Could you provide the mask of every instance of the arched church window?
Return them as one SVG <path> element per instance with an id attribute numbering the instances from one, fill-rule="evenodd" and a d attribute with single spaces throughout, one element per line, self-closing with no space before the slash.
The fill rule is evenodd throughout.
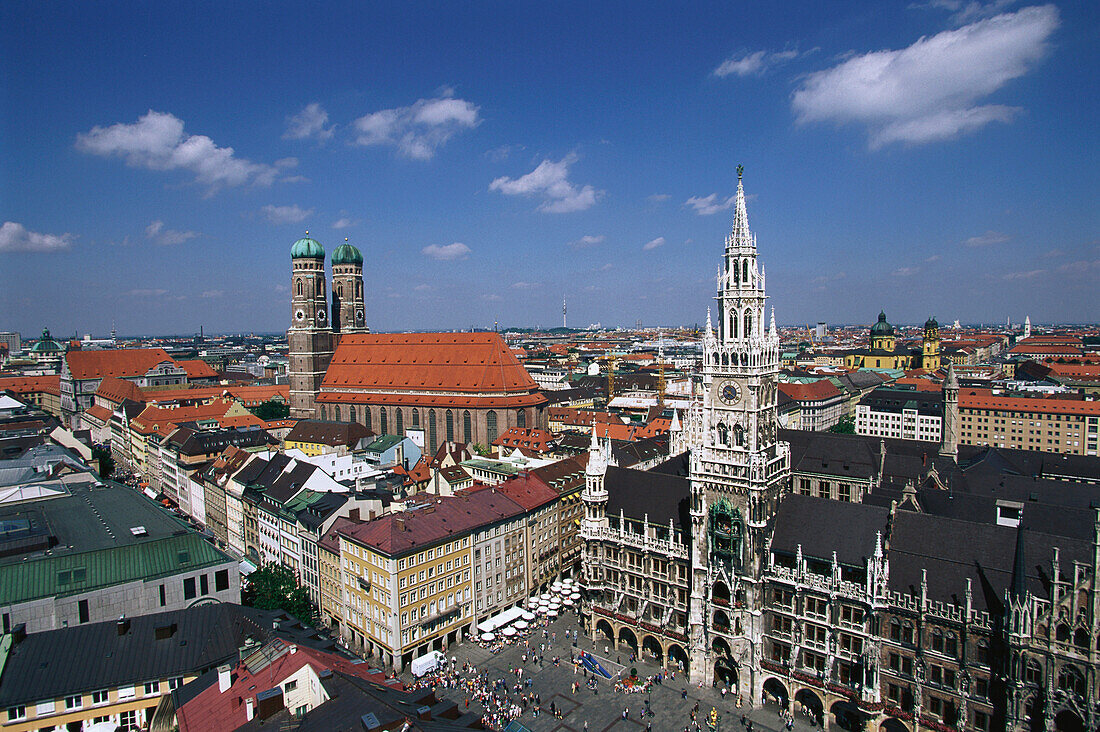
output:
<path id="1" fill-rule="evenodd" d="M 473 437 L 471 415 L 470 410 L 464 410 L 462 418 L 463 422 L 463 438 L 466 443 L 472 443 Z"/>
<path id="2" fill-rule="evenodd" d="M 437 437 L 435 413 L 434 408 L 427 413 L 430 451 L 434 452 L 437 446 Z"/>
<path id="3" fill-rule="evenodd" d="M 301 279 L 296 279 L 296 293 L 299 297 L 303 295 L 303 283 Z"/>
<path id="4" fill-rule="evenodd" d="M 395 423 L 396 427 L 395 432 L 398 436 L 404 436 L 404 425 L 403 410 L 400 408 L 395 408 Z"/>
<path id="5" fill-rule="evenodd" d="M 730 323 L 729 331 L 730 329 L 730 338 L 736 339 L 738 330 L 737 327 L 737 315 L 736 310 L 730 313 L 729 321 Z"/>
<path id="6" fill-rule="evenodd" d="M 717 426 L 717 436 L 718 444 L 724 446 L 728 446 L 729 440 L 728 427 L 723 423 L 719 423 Z"/>
<path id="7" fill-rule="evenodd" d="M 732 271 L 733 282 L 735 285 L 739 283 L 739 266 L 736 260 L 733 264 Z"/>
<path id="8" fill-rule="evenodd" d="M 337 288 L 337 293 L 338 297 L 342 299 L 344 294 L 343 287 L 342 283 Z"/>
<path id="9" fill-rule="evenodd" d="M 368 405 L 364 410 L 364 424 L 367 429 L 372 429 L 372 415 L 371 410 Z"/>
<path id="10" fill-rule="evenodd" d="M 749 284 L 749 279 L 748 260 L 746 259 L 742 261 L 742 267 L 743 271 L 742 274 L 742 278 L 743 282 L 747 285 Z"/>
<path id="11" fill-rule="evenodd" d="M 516 421 L 517 427 L 522 428 L 526 428 L 526 411 L 521 409 L 517 410 Z"/>
<path id="12" fill-rule="evenodd" d="M 354 423 L 356 420 L 356 410 L 354 406 L 349 406 L 349 420 L 347 421 Z"/>
<path id="13" fill-rule="evenodd" d="M 721 355 L 721 364 L 724 366 L 728 365 L 728 357 L 727 355 L 724 351 Z"/>
<path id="14" fill-rule="evenodd" d="M 361 280 L 357 280 L 355 284 L 356 298 L 362 298 L 362 288 L 363 284 Z"/>
<path id="15" fill-rule="evenodd" d="M 486 438 L 488 444 L 491 445 L 497 439 L 497 416 L 494 410 L 489 410 L 486 414 L 487 435 Z"/>
<path id="16" fill-rule="evenodd" d="M 747 339 L 752 337 L 753 325 L 752 327 L 753 314 L 751 310 L 746 310 L 744 317 L 744 328 L 743 337 Z"/>
<path id="17" fill-rule="evenodd" d="M 740 424 L 736 424 L 733 431 L 734 433 L 734 440 L 737 447 L 744 447 L 744 428 Z"/>
<path id="18" fill-rule="evenodd" d="M 382 435 L 388 434 L 387 411 L 385 407 L 381 407 L 379 411 L 379 415 L 380 433 Z"/>
<path id="19" fill-rule="evenodd" d="M 420 428 L 420 417 L 419 412 L 417 408 L 413 408 L 411 413 L 412 419 L 412 428 Z"/>
<path id="20" fill-rule="evenodd" d="M 448 409 L 445 414 L 446 436 L 447 441 L 450 442 L 454 441 L 454 416 L 452 410 Z"/>
<path id="21" fill-rule="evenodd" d="M 318 296 L 323 298 L 325 295 L 325 282 L 323 278 L 318 280 Z"/>

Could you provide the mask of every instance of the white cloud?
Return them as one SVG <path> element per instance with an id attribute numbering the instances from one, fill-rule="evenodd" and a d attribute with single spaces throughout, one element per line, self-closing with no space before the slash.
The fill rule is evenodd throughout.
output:
<path id="1" fill-rule="evenodd" d="M 356 226 L 359 222 L 357 220 L 347 217 L 342 217 L 332 223 L 331 228 L 340 229 Z"/>
<path id="2" fill-rule="evenodd" d="M 980 235 L 968 238 L 961 243 L 968 248 L 977 248 L 990 246 L 1007 242 L 1010 237 L 1003 233 L 991 230 Z"/>
<path id="3" fill-rule="evenodd" d="M 492 293 L 489 293 L 481 295 L 481 299 L 487 301 L 500 301 L 504 299 L 498 294 Z"/>
<path id="4" fill-rule="evenodd" d="M 655 249 L 665 244 L 665 237 L 657 237 L 642 246 L 643 251 L 650 251 Z"/>
<path id="5" fill-rule="evenodd" d="M 445 261 L 450 261 L 464 259 L 469 255 L 472 250 L 465 244 L 457 242 L 447 245 L 439 245 L 435 244 L 424 247 L 421 251 L 424 255 L 436 260 Z"/>
<path id="6" fill-rule="evenodd" d="M 181 244 L 192 238 L 199 236 L 199 232 L 189 231 L 181 231 L 170 229 L 164 229 L 164 224 L 162 220 L 157 220 L 150 223 L 145 230 L 145 234 L 146 238 L 161 246 L 168 246 Z"/>
<path id="7" fill-rule="evenodd" d="M 685 201 L 684 206 L 693 208 L 699 216 L 712 215 L 718 212 L 729 208 L 735 201 L 735 195 L 721 200 L 716 193 L 713 193 L 705 197 L 692 197 Z"/>
<path id="8" fill-rule="evenodd" d="M 498 191 L 506 195 L 540 195 L 545 199 L 539 207 L 540 211 L 548 213 L 565 213 L 585 210 L 593 206 L 603 193 L 588 185 L 579 188 L 568 180 L 569 166 L 578 159 L 575 155 L 570 155 L 557 162 L 544 160 L 531 172 L 515 179 L 505 176 L 493 180 L 489 187 L 489 191 Z"/>
<path id="9" fill-rule="evenodd" d="M 568 242 L 568 246 L 575 249 L 589 248 L 597 245 L 605 241 L 606 237 L 603 235 L 584 235 L 580 239 Z"/>
<path id="10" fill-rule="evenodd" d="M 433 286 L 425 283 L 426 284 L 421 284 L 414 287 L 414 291 L 421 292 L 426 292 L 435 290 Z"/>
<path id="11" fill-rule="evenodd" d="M 941 260 L 941 255 L 936 254 L 928 257 L 924 260 L 927 263 L 931 263 L 936 262 Z"/>
<path id="12" fill-rule="evenodd" d="M 207 290 L 201 293 L 201 297 L 209 299 L 219 298 L 224 295 L 224 291 L 220 290 Z"/>
<path id="13" fill-rule="evenodd" d="M 1003 277 L 1004 280 L 1013 281 L 1031 279 L 1047 272 L 1045 269 L 1037 269 L 1035 270 L 1014 272 L 1005 274 Z"/>
<path id="14" fill-rule="evenodd" d="M 966 2 L 959 0 L 931 0 L 927 3 L 910 6 L 922 9 L 935 9 L 946 10 L 952 13 L 951 20 L 957 24 L 967 23 L 999 13 L 1015 4 L 1017 0 L 994 0 L 984 3 L 973 0 Z"/>
<path id="15" fill-rule="evenodd" d="M 218 147 L 208 136 L 184 134 L 184 122 L 171 114 L 150 110 L 134 124 L 119 123 L 106 127 L 97 126 L 77 136 L 76 148 L 82 152 L 107 157 L 122 157 L 130 167 L 142 167 L 154 170 L 185 170 L 195 175 L 196 181 L 215 189 L 222 186 L 234 186 L 249 183 L 266 186 L 275 180 L 280 170 L 276 166 L 256 163 L 237 157 L 232 147 Z"/>
<path id="16" fill-rule="evenodd" d="M 893 271 L 892 274 L 896 276 L 901 276 L 906 277 L 914 275 L 919 272 L 919 267 L 908 266 L 904 267 L 901 267 Z"/>
<path id="17" fill-rule="evenodd" d="M 315 102 L 309 104 L 298 113 L 287 118 L 287 127 L 282 139 L 304 139 L 315 138 L 320 141 L 330 139 L 334 133 L 334 126 L 328 125 L 328 114 L 319 103 Z"/>
<path id="18" fill-rule="evenodd" d="M 813 278 L 812 282 L 816 284 L 823 284 L 840 280 L 846 278 L 846 273 L 842 271 L 840 272 L 828 275 L 823 275 Z"/>
<path id="19" fill-rule="evenodd" d="M 715 76 L 722 78 L 733 75 L 740 77 L 763 74 L 772 67 L 796 58 L 803 54 L 796 50 L 789 49 L 779 52 L 758 51 L 730 57 L 711 72 Z"/>
<path id="20" fill-rule="evenodd" d="M 301 222 L 314 213 L 314 208 L 304 209 L 295 204 L 286 206 L 277 206 L 268 204 L 262 207 L 261 211 L 268 221 L 276 225 Z"/>
<path id="21" fill-rule="evenodd" d="M 647 197 L 647 199 L 650 203 L 658 203 L 663 202 L 671 198 L 670 194 L 653 194 Z"/>
<path id="22" fill-rule="evenodd" d="M 601 267 L 600 267 L 598 271 L 603 272 L 611 271 L 615 267 L 611 262 L 605 264 Z"/>
<path id="23" fill-rule="evenodd" d="M 1052 4 L 999 15 L 929 37 L 922 37 L 906 49 L 871 52 L 854 56 L 832 68 L 810 74 L 792 94 L 792 107 L 800 123 L 831 121 L 839 123 L 854 122 L 867 124 L 871 149 L 895 142 L 917 144 L 947 139 L 973 131 L 995 121 L 1009 122 L 1019 109 L 1001 105 L 981 105 L 977 102 L 1028 72 L 1045 55 L 1051 34 L 1059 25 L 1059 12 Z"/>
<path id="24" fill-rule="evenodd" d="M 168 291 L 165 289 L 140 288 L 130 290 L 127 294 L 134 297 L 160 297 L 166 295 Z"/>
<path id="25" fill-rule="evenodd" d="M 68 249 L 71 245 L 74 235 L 69 233 L 58 235 L 39 233 L 27 230 L 22 224 L 6 220 L 0 228 L 0 252 L 50 252 Z"/>
<path id="26" fill-rule="evenodd" d="M 540 283 L 523 281 L 517 281 L 511 285 L 511 289 L 526 290 L 535 289 L 540 287 Z"/>
<path id="27" fill-rule="evenodd" d="M 451 89 L 443 89 L 442 96 L 431 99 L 420 99 L 411 106 L 382 110 L 360 117 L 354 124 L 357 134 L 355 142 L 360 145 L 394 145 L 402 156 L 426 161 L 433 157 L 437 149 L 458 132 L 476 127 L 480 123 L 479 108 L 471 102 L 453 97 Z"/>

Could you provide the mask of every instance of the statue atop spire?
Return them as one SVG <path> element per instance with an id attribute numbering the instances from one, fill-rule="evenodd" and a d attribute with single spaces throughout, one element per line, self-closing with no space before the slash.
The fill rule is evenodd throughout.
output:
<path id="1" fill-rule="evenodd" d="M 738 185 L 736 195 L 734 220 L 731 234 L 728 240 L 728 245 L 738 247 L 754 245 L 747 218 L 747 211 L 743 186 L 743 167 L 740 163 L 737 167 L 738 179 Z"/>

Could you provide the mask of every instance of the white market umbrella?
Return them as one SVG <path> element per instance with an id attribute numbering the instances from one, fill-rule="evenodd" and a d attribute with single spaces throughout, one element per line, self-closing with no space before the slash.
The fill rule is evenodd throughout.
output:
<path id="1" fill-rule="evenodd" d="M 534 613 L 530 612 L 524 611 L 521 616 L 523 621 L 533 621 L 536 617 Z M 518 627 L 518 622 L 517 625 Z"/>
<path id="2" fill-rule="evenodd" d="M 556 601 L 554 602 L 549 603 L 548 608 L 548 609 L 553 610 L 559 610 L 561 607 L 561 603 L 560 603 Z"/>
<path id="3" fill-rule="evenodd" d="M 566 598 L 563 602 L 562 604 L 566 607 L 571 607 L 575 604 L 573 600 L 569 598 Z"/>
<path id="4" fill-rule="evenodd" d="M 548 593 L 541 594 L 540 599 L 545 601 L 549 601 L 554 598 L 552 594 L 548 592 Z"/>
<path id="5" fill-rule="evenodd" d="M 548 617 L 552 618 L 556 618 L 559 614 L 557 610 L 548 610 L 547 613 Z"/>
<path id="6" fill-rule="evenodd" d="M 527 604 L 528 607 L 533 608 L 538 605 L 540 601 L 539 597 L 535 596 L 528 599 Z"/>
<path id="7" fill-rule="evenodd" d="M 521 630 L 526 630 L 529 626 L 528 622 L 524 620 L 519 620 L 514 623 L 514 628 Z M 534 617 L 532 614 L 532 620 Z"/>
<path id="8" fill-rule="evenodd" d="M 493 632 L 488 632 L 487 633 L 483 633 L 480 637 L 482 641 L 489 642 L 495 640 L 496 636 Z"/>
<path id="9" fill-rule="evenodd" d="M 515 636 L 517 632 L 515 628 L 510 627 L 506 627 L 501 633 L 506 637 L 511 637 Z"/>
<path id="10" fill-rule="evenodd" d="M 539 615 L 544 615 L 548 613 L 548 608 L 540 606 L 536 611 Z"/>

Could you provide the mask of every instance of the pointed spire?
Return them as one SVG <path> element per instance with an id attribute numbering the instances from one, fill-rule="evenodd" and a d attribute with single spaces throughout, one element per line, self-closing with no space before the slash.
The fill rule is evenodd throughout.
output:
<path id="1" fill-rule="evenodd" d="M 742 177 L 743 173 L 743 166 L 739 164 L 737 168 L 738 176 L 738 186 L 736 196 L 734 219 L 730 239 L 732 246 L 751 246 L 753 242 L 749 228 Z"/>
<path id="2" fill-rule="evenodd" d="M 706 331 L 705 335 L 708 337 L 710 336 L 713 330 L 712 326 L 711 311 L 708 306 L 707 312 L 706 327 L 705 325 Z"/>
<path id="3" fill-rule="evenodd" d="M 774 306 L 773 308 L 772 306 L 770 315 L 769 334 L 771 337 L 775 337 L 777 334 L 777 330 L 776 328 Z"/>
<path id="4" fill-rule="evenodd" d="M 946 375 L 944 383 L 944 389 L 957 389 L 960 387 L 953 368 L 953 362 L 949 361 Z"/>

